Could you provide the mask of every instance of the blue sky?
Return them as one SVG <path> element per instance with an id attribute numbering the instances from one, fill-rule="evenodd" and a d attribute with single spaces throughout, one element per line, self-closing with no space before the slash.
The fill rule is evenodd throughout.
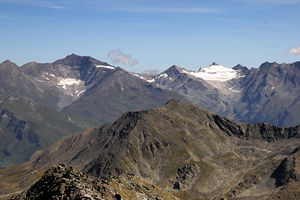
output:
<path id="1" fill-rule="evenodd" d="M 300 61 L 300 0 L 194 0 L 166 0 L 162 1 L 156 0 L 0 0 L 0 62 L 8 59 L 20 65 L 31 61 L 44 62 L 52 62 L 69 54 L 88 55 L 111 64 L 120 66 L 130 71 L 140 72 L 149 69 L 162 71 L 174 64 L 195 70 L 202 66 L 210 65 L 213 61 L 231 67 L 240 64 L 250 67 L 257 67 L 265 61 L 288 62 Z M 126 58 L 128 62 L 117 60 L 113 63 L 110 56 L 108 56 L 109 52 L 120 52 L 121 59 Z"/>

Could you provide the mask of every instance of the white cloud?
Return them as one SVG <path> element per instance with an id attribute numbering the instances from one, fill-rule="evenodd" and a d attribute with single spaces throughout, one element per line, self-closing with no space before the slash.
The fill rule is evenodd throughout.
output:
<path id="1" fill-rule="evenodd" d="M 300 55 L 300 45 L 297 47 L 292 47 L 289 51 L 288 53 L 292 55 Z"/>
<path id="2" fill-rule="evenodd" d="M 139 61 L 136 59 L 132 59 L 131 55 L 129 54 L 122 53 L 120 49 L 116 49 L 118 50 L 112 50 L 108 52 L 108 56 L 114 64 L 122 64 L 128 66 L 133 66 L 139 64 Z"/>

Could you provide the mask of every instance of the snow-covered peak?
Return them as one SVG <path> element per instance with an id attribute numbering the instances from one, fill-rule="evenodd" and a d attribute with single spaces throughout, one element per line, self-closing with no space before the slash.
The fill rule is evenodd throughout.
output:
<path id="1" fill-rule="evenodd" d="M 200 68 L 198 72 L 185 71 L 185 73 L 187 73 L 193 76 L 209 81 L 215 81 L 224 82 L 238 77 L 238 74 L 236 70 L 225 67 L 225 66 L 214 63 L 212 65 L 205 67 Z"/>
<path id="2" fill-rule="evenodd" d="M 116 69 L 114 67 L 106 65 L 97 65 L 94 67 L 98 68 L 102 68 L 111 69 Z"/>
<path id="3" fill-rule="evenodd" d="M 222 72 L 230 70 L 232 71 L 232 69 L 230 69 L 222 65 L 221 65 L 214 63 L 213 64 L 206 67 L 201 67 L 199 70 L 199 72 L 203 72 L 212 73 Z"/>

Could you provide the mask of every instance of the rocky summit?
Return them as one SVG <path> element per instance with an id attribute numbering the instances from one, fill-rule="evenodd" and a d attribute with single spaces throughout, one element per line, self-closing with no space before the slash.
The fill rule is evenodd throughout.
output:
<path id="1" fill-rule="evenodd" d="M 233 121 L 210 112 L 197 106 L 177 100 L 170 100 L 165 106 L 150 110 L 124 113 L 116 122 L 75 135 L 66 137 L 46 150 L 38 152 L 22 167 L 30 171 L 42 171 L 60 163 L 66 164 L 83 172 L 96 179 L 117 180 L 121 177 L 134 176 L 160 187 L 180 199 L 262 199 L 266 198 L 273 199 L 287 198 L 296 200 L 299 196 L 299 172 L 300 126 L 285 128 L 270 125 L 265 123 L 249 124 Z M 0 181 L 4 181 L 8 176 L 3 172 Z M 21 188 L 21 183 L 14 182 L 14 187 Z"/>

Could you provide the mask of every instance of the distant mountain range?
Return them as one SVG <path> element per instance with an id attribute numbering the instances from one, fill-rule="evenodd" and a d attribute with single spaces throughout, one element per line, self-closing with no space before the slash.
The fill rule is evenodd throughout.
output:
<path id="1" fill-rule="evenodd" d="M 96 177 L 98 181 L 107 180 L 105 187 L 109 189 L 114 181 L 120 184 L 114 186 L 114 190 L 108 189 L 111 193 L 106 192 L 110 200 L 116 193 L 122 197 L 127 197 L 129 191 L 121 188 L 128 188 L 128 184 L 136 187 L 131 189 L 131 199 L 140 199 L 141 191 L 132 180 L 124 181 L 124 177 L 131 176 L 151 183 L 152 187 L 148 188 L 148 192 L 157 187 L 162 188 L 171 195 L 181 199 L 289 199 L 294 200 L 299 199 L 300 173 L 299 169 L 300 126 L 289 128 L 282 128 L 264 123 L 248 124 L 231 120 L 212 113 L 207 110 L 194 105 L 176 100 L 170 100 L 165 106 L 149 110 L 125 113 L 116 121 L 107 125 L 64 138 L 46 150 L 37 152 L 28 162 L 19 167 L 0 171 L 0 185 L 2 189 L 14 188 L 15 191 L 28 188 L 30 182 L 39 178 L 42 171 L 61 162 L 86 173 L 91 177 Z M 72 188 L 79 188 L 86 183 L 86 191 L 77 195 L 89 194 L 97 196 L 104 189 L 92 190 L 94 184 L 89 180 L 83 181 L 84 175 L 61 166 L 52 168 L 34 185 L 24 194 L 14 199 L 37 199 L 43 195 L 60 195 L 59 189 Z M 9 170 L 14 170 L 14 182 L 8 185 L 7 181 L 12 179 Z M 27 172 L 25 184 L 23 179 L 22 170 Z M 69 183 L 72 176 L 74 181 L 73 186 Z M 167 194 L 160 190 L 156 195 Z M 74 193 L 65 193 L 67 198 Z"/>
<path id="2" fill-rule="evenodd" d="M 46 147 L 63 137 L 88 128 L 97 127 L 117 119 L 123 112 L 153 108 L 165 104 L 169 99 L 174 98 L 189 102 L 208 109 L 218 114 L 237 120 L 250 123 L 255 122 L 265 122 L 285 127 L 294 126 L 300 123 L 300 73 L 300 61 L 292 64 L 263 63 L 258 69 L 251 69 L 238 65 L 232 69 L 214 63 L 210 66 L 202 68 L 197 72 L 187 70 L 176 65 L 157 75 L 149 75 L 133 73 L 87 56 L 80 56 L 73 54 L 52 63 L 41 63 L 31 62 L 19 67 L 10 61 L 6 61 L 0 64 L 0 112 L 3 113 L 0 119 L 0 136 L 3 142 L 0 142 L 0 168 L 21 163 L 25 160 L 35 151 Z M 17 138 L 20 129 L 24 136 Z"/>
<path id="3" fill-rule="evenodd" d="M 291 64 L 283 64 L 271 63 L 265 62 L 257 69 L 255 68 L 249 69 L 240 65 L 236 66 L 232 69 L 213 63 L 211 66 L 202 68 L 197 72 L 187 70 L 177 66 L 173 66 L 162 73 L 148 80 L 158 87 L 175 92 L 183 96 L 190 102 L 208 109 L 214 112 L 232 119 L 249 123 L 262 122 L 266 122 L 275 125 L 287 127 L 294 126 L 300 124 L 300 62 L 296 62 Z"/>

